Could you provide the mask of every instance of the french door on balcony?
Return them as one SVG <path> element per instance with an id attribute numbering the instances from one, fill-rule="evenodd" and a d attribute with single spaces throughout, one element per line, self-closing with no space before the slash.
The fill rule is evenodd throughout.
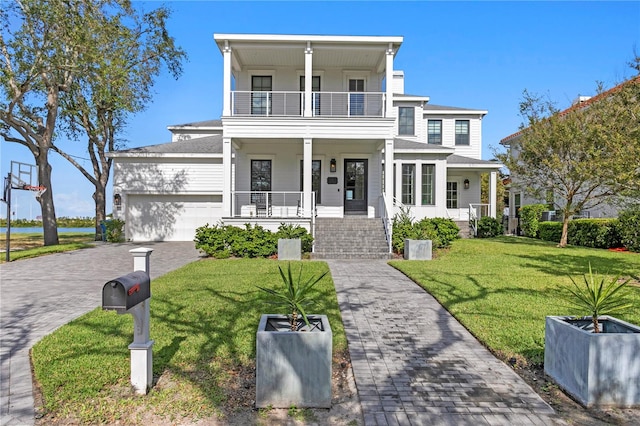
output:
<path id="1" fill-rule="evenodd" d="M 367 183 L 367 160 L 357 159 L 345 159 L 344 166 L 344 210 L 345 214 L 358 214 L 367 212 L 367 194 L 368 190 Z"/>
<path id="2" fill-rule="evenodd" d="M 360 116 L 365 115 L 365 79 L 349 79 L 349 113 L 350 116 Z"/>
<path id="3" fill-rule="evenodd" d="M 272 76 L 252 76 L 251 85 L 251 115 L 270 115 L 271 107 Z"/>

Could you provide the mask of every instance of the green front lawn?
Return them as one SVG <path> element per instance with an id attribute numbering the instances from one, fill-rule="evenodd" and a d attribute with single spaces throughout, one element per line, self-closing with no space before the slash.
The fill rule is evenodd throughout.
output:
<path id="1" fill-rule="evenodd" d="M 279 289 L 282 285 L 277 261 L 260 259 L 235 259 L 231 260 L 203 260 L 189 264 L 152 282 L 151 316 L 151 336 L 155 341 L 153 352 L 154 377 L 160 379 L 146 398 L 135 397 L 130 393 L 129 376 L 130 360 L 128 346 L 133 338 L 133 321 L 131 315 L 119 315 L 99 308 L 57 330 L 34 346 L 33 357 L 36 378 L 41 386 L 46 409 L 51 417 L 73 416 L 82 423 L 108 423 L 120 419 L 126 424 L 144 423 L 144 418 L 131 418 L 131 412 L 143 416 L 147 411 L 173 418 L 184 416 L 203 417 L 219 414 L 228 397 L 227 389 L 240 385 L 234 380 L 253 368 L 255 356 L 255 334 L 261 313 L 277 313 L 264 299 L 264 293 L 256 289 L 256 285 Z M 335 354 L 346 349 L 346 340 L 332 280 L 328 275 L 313 288 L 319 295 L 317 304 L 308 313 L 327 313 L 333 332 Z M 304 262 L 304 276 L 317 275 L 328 269 L 325 262 Z M 292 268 L 295 272 L 301 262 L 292 262 Z"/>
<path id="2" fill-rule="evenodd" d="M 597 273 L 615 276 L 619 274 L 636 279 L 630 295 L 634 308 L 616 317 L 640 325 L 640 254 L 577 247 L 557 248 L 555 244 L 524 238 L 503 237 L 494 239 L 472 239 L 456 241 L 448 251 L 440 254 L 435 261 L 392 261 L 391 264 L 417 282 L 431 294 L 484 344 L 503 358 L 522 357 L 529 363 L 541 364 L 544 356 L 544 335 L 545 315 L 589 315 L 570 307 L 563 297 L 567 287 L 572 285 L 569 275 L 576 277 L 588 272 L 589 261 Z"/>
<path id="3" fill-rule="evenodd" d="M 21 259 L 36 257 L 49 254 L 58 253 L 93 247 L 95 237 L 94 233 L 66 232 L 58 234 L 59 244 L 52 246 L 43 246 L 43 233 L 12 233 L 10 236 L 10 261 Z M 6 249 L 6 233 L 0 234 L 0 248 Z M 6 253 L 0 254 L 0 263 L 6 262 Z"/>

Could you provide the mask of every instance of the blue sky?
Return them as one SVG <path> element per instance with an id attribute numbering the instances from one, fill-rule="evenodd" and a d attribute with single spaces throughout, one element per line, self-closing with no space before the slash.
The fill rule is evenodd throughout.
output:
<path id="1" fill-rule="evenodd" d="M 627 64 L 636 48 L 640 53 L 640 1 L 612 2 L 459 2 L 403 1 L 387 2 L 366 1 L 276 2 L 171 1 L 166 3 L 173 11 L 168 30 L 189 56 L 182 77 L 176 81 L 167 74 L 157 79 L 154 101 L 146 111 L 133 117 L 124 136 L 132 147 L 168 142 L 171 137 L 167 125 L 219 118 L 221 113 L 222 57 L 213 40 L 213 33 L 318 34 L 404 36 L 404 41 L 395 59 L 394 67 L 405 72 L 405 93 L 429 96 L 433 104 L 489 110 L 483 122 L 483 159 L 490 159 L 500 139 L 518 130 L 521 120 L 517 109 L 524 89 L 549 96 L 561 108 L 568 106 L 577 95 L 592 95 L 599 80 L 608 88 L 633 74 Z M 63 159 L 52 153 L 54 201 L 58 216 L 94 216 L 92 187 L 80 173 Z M 11 160 L 33 163 L 32 155 L 22 146 L 1 141 L 0 175 L 6 176 Z M 31 194 L 24 191 L 14 191 L 15 217 L 27 218 L 39 215 L 39 206 Z M 73 154 L 83 158 L 82 143 L 59 139 L 59 145 L 73 148 Z M 135 2 L 137 6 L 148 10 L 160 6 L 161 2 Z M 5 217 L 6 205 L 0 206 L 0 216 Z"/>

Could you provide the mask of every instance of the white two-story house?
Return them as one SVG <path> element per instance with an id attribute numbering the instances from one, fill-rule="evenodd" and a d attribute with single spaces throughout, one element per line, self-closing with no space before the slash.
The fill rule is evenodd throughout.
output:
<path id="1" fill-rule="evenodd" d="M 394 69 L 394 62 L 404 38 L 395 36 L 350 36 L 213 34 L 223 60 L 222 107 L 221 119 L 171 126 L 172 142 L 111 153 L 114 173 L 114 215 L 125 220 L 126 237 L 134 241 L 157 240 L 193 240 L 195 228 L 207 224 L 259 224 L 274 231 L 282 223 L 298 224 L 313 232 L 316 219 L 324 218 L 340 219 L 354 215 L 376 220 L 390 233 L 390 220 L 403 205 L 409 207 L 413 218 L 440 217 L 467 220 L 479 210 L 481 174 L 490 173 L 490 202 L 483 213 L 496 217 L 496 176 L 501 164 L 481 160 L 481 124 L 487 111 L 432 105 L 428 97 L 404 94 L 404 72 Z"/>

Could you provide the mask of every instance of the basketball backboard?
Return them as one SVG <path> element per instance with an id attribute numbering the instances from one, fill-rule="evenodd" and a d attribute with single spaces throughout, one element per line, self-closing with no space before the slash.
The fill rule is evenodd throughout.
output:
<path id="1" fill-rule="evenodd" d="M 39 186 L 37 167 L 34 165 L 15 161 L 11 161 L 11 180 L 10 184 L 13 189 L 20 189 L 31 190 Z"/>

